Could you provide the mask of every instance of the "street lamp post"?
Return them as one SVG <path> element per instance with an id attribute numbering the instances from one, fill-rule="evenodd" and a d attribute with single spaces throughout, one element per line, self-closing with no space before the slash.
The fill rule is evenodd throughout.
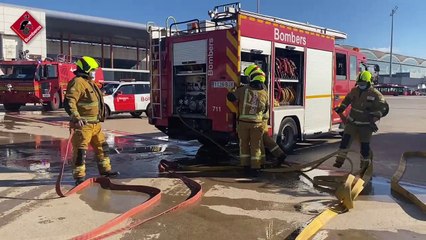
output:
<path id="1" fill-rule="evenodd" d="M 392 18 L 391 23 L 391 36 L 390 53 L 390 70 L 389 72 L 390 82 L 392 78 L 392 59 L 393 61 L 392 57 L 393 43 L 393 17 L 396 12 L 396 11 L 398 8 L 398 6 L 395 6 L 392 10 L 390 14 L 391 18 Z"/>

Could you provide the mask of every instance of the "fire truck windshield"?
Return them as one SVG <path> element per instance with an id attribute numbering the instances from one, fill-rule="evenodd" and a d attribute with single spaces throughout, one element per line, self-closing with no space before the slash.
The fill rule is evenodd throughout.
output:
<path id="1" fill-rule="evenodd" d="M 15 80 L 33 80 L 35 76 L 37 65 L 0 65 L 0 79 Z"/>

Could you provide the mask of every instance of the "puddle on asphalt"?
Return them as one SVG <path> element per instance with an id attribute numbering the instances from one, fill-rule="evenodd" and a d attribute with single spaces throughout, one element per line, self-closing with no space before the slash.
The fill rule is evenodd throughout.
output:
<path id="1" fill-rule="evenodd" d="M 94 210 L 102 212 L 121 214 L 135 207 L 148 200 L 150 196 L 148 194 L 132 191 L 127 191 L 111 190 L 102 188 L 99 184 L 92 184 L 91 186 L 79 192 L 79 198 L 87 204 Z"/>
<path id="2" fill-rule="evenodd" d="M 54 172 L 58 170 L 66 155 L 68 139 L 60 139 L 47 136 L 43 136 L 24 133 L 14 133 L 0 132 L 0 167 L 4 167 L 16 170 L 36 172 L 43 172 L 49 171 Z M 158 144 L 147 141 L 135 141 L 130 137 L 119 137 L 109 134 L 107 139 L 110 146 L 110 150 L 109 154 L 112 160 L 113 164 L 120 165 L 125 165 L 128 161 L 158 159 L 158 155 L 168 150 L 166 144 Z M 95 167 L 94 152 L 90 147 L 89 151 L 87 164 L 89 173 L 97 174 L 96 171 L 90 172 L 91 165 Z M 66 160 L 71 161 L 72 155 L 72 148 L 71 146 Z"/>

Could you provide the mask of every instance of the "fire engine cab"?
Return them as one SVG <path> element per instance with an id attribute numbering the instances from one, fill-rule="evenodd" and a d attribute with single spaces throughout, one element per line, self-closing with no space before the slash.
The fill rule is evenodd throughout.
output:
<path id="1" fill-rule="evenodd" d="M 62 105 L 64 98 L 68 82 L 75 77 L 74 72 L 76 69 L 76 65 L 68 61 L 69 57 L 61 55 L 55 60 L 49 58 L 42 61 L 23 59 L 8 61 L 0 61 L 0 102 L 7 111 L 17 111 L 27 103 L 42 104 L 44 109 L 48 111 L 59 109 Z M 99 68 L 96 73 L 95 80 L 98 84 L 103 83 L 103 77 L 102 70 Z"/>
<path id="2" fill-rule="evenodd" d="M 338 130 L 341 122 L 340 117 L 331 110 L 337 106 L 354 85 L 365 57 L 355 49 L 346 49 L 335 44 L 335 40 L 347 38 L 345 33 L 331 29 L 250 12 L 242 10 L 239 2 L 217 6 L 209 13 L 211 20 L 201 21 L 197 19 L 183 22 L 173 22 L 165 29 L 153 26 L 149 28 L 151 35 L 151 102 L 148 115 L 150 122 L 165 133 L 171 138 L 184 139 L 198 139 L 204 143 L 203 136 L 207 136 L 221 143 L 226 143 L 235 132 L 237 121 L 237 105 L 227 101 L 226 96 L 228 92 L 240 85 L 240 77 L 245 67 L 254 63 L 261 67 L 267 76 L 266 84 L 270 98 L 270 107 L 269 132 L 284 150 L 291 151 L 295 143 L 312 135 Z M 187 26 L 183 31 L 177 28 L 182 25 Z"/>

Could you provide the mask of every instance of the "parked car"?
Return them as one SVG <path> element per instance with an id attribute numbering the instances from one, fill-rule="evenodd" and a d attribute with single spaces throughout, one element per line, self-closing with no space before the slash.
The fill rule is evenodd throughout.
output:
<path id="1" fill-rule="evenodd" d="M 150 101 L 150 82 L 120 81 L 106 81 L 102 88 L 104 96 L 104 100 L 106 107 L 106 115 L 107 119 L 111 114 L 126 113 L 130 113 L 134 117 L 140 117 L 142 113 L 146 111 L 147 106 Z"/>

